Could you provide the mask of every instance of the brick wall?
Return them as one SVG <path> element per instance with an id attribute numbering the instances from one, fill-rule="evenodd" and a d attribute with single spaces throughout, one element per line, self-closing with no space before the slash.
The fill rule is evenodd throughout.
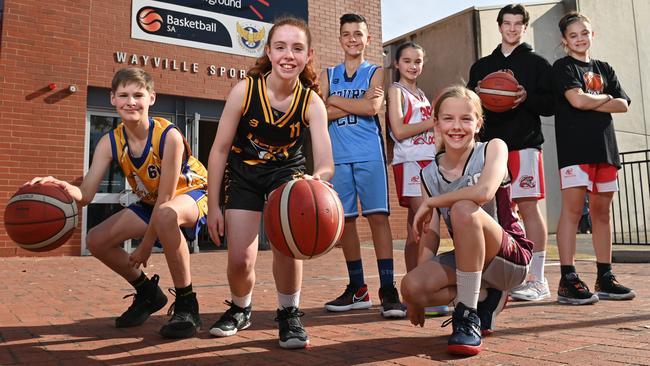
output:
<path id="1" fill-rule="evenodd" d="M 4 215 L 4 208 L 8 199 L 22 183 L 36 176 L 52 175 L 64 180 L 79 181 L 83 174 L 86 116 L 87 86 L 108 87 L 115 71 L 129 64 L 116 62 L 115 52 L 124 52 L 130 55 L 158 57 L 179 63 L 199 63 L 198 73 L 153 67 L 150 59 L 145 66 L 140 56 L 138 63 L 153 75 L 158 93 L 200 98 L 224 100 L 237 79 L 224 76 L 208 76 L 207 67 L 212 65 L 245 70 L 254 62 L 253 58 L 132 39 L 130 34 L 131 0 L 101 1 L 72 1 L 56 0 L 44 3 L 27 0 L 6 0 L 0 42 L 0 117 L 4 128 L 0 129 L 0 214 Z M 312 31 L 318 66 L 322 68 L 341 62 L 343 55 L 338 43 L 338 17 L 345 12 L 359 12 L 367 18 L 373 38 L 367 58 L 372 62 L 382 64 L 380 0 L 331 1 L 309 1 L 310 27 Z M 391 170 L 389 180 L 393 194 L 391 222 L 395 239 L 405 237 L 405 211 L 398 206 L 394 192 L 394 183 Z M 0 232 L 0 256 L 35 255 L 17 248 L 9 239 L 3 228 Z M 80 231 L 78 230 L 69 242 L 57 250 L 39 255 L 78 255 L 80 251 Z M 362 241 L 371 240 L 366 220 L 360 219 L 359 230 Z M 78 91 L 72 94 L 67 91 L 68 85 L 76 85 Z M 53 91 L 46 87 L 53 82 L 58 87 Z"/>

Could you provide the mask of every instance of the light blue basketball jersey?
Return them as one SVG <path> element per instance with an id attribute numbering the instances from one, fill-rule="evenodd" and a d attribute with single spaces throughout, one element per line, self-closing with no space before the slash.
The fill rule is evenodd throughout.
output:
<path id="1" fill-rule="evenodd" d="M 385 161 L 384 148 L 378 116 L 368 116 L 348 115 L 331 121 L 328 128 L 331 140 L 334 160 L 334 164 L 350 163 L 366 161 Z M 353 99 L 359 99 L 364 97 L 373 76 L 379 66 L 364 61 L 350 78 L 346 75 L 344 63 L 328 69 L 329 96 L 335 95 Z"/>

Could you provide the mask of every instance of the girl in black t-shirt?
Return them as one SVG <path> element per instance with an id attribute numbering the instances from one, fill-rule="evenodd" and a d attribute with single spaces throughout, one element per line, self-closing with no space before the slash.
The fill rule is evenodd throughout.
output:
<path id="1" fill-rule="evenodd" d="M 593 59 L 588 54 L 594 36 L 590 20 L 580 13 L 572 12 L 563 17 L 559 23 L 562 43 L 568 55 L 553 64 L 553 81 L 556 100 L 555 128 L 562 194 L 562 207 L 557 233 L 557 238 L 562 274 L 558 290 L 558 302 L 578 305 L 595 303 L 600 299 L 617 300 L 632 299 L 636 295 L 632 290 L 618 283 L 611 270 L 611 246 L 610 208 L 614 192 L 618 191 L 617 174 L 620 163 L 611 113 L 626 113 L 630 100 L 621 87 L 612 67 L 605 62 Z M 582 213 L 585 191 L 589 191 L 593 246 L 596 254 L 598 275 L 595 286 L 596 294 L 591 293 L 586 284 L 576 274 L 574 259 L 576 247 L 576 229 Z"/>

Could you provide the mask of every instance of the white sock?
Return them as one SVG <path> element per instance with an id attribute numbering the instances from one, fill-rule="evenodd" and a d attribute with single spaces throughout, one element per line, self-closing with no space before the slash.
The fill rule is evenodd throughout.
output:
<path id="1" fill-rule="evenodd" d="M 250 306 L 252 301 L 252 292 L 242 297 L 235 296 L 235 295 L 231 293 L 231 296 L 233 304 L 239 307 L 244 308 Z"/>
<path id="2" fill-rule="evenodd" d="M 278 299 L 278 309 L 281 309 L 280 310 L 284 308 L 293 307 L 297 308 L 299 307 L 300 297 L 300 291 L 299 289 L 296 293 L 292 294 L 283 294 L 278 291 L 277 293 Z"/>
<path id="3" fill-rule="evenodd" d="M 530 276 L 529 276 L 532 280 L 544 282 L 544 266 L 546 251 L 541 251 L 539 252 L 533 252 L 530 267 Z"/>
<path id="4" fill-rule="evenodd" d="M 481 278 L 482 272 L 464 272 L 457 269 L 456 272 L 456 277 L 457 293 L 456 302 L 462 302 L 466 306 L 470 308 L 476 309 L 480 292 Z"/>

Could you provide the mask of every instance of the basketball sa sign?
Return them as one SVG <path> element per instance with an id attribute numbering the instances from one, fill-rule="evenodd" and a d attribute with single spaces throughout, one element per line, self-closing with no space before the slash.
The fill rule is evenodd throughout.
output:
<path id="1" fill-rule="evenodd" d="M 292 0 L 288 9 L 285 1 L 257 1 L 253 0 L 219 1 L 132 0 L 131 34 L 132 38 L 156 42 L 209 50 L 245 56 L 256 57 L 261 55 L 268 33 L 278 12 L 285 15 L 290 14 L 304 19 L 308 18 L 306 0 Z"/>

